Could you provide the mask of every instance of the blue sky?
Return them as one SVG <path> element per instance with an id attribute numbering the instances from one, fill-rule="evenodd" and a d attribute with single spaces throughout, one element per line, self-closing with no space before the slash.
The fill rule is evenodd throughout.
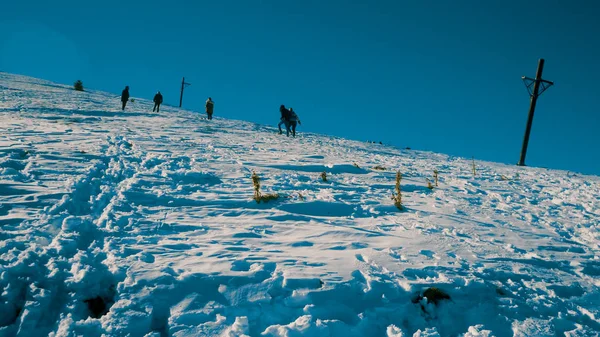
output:
<path id="1" fill-rule="evenodd" d="M 88 88 L 118 93 L 128 84 L 133 97 L 151 98 L 158 89 L 164 94 L 166 104 L 177 105 L 182 75 L 193 85 L 186 89 L 184 107 L 201 112 L 208 95 L 215 99 L 215 116 L 277 125 L 280 103 L 295 108 L 304 123 L 300 130 L 362 140 L 382 141 L 388 144 L 512 164 L 518 162 L 530 100 L 520 76 L 535 76 L 538 58 L 545 58 L 544 78 L 557 83 L 539 98 L 526 161 L 528 165 L 600 174 L 599 102 L 600 80 L 600 1 L 477 1 L 471 0 L 403 1 L 312 1 L 271 0 L 209 1 L 71 1 L 21 0 L 4 3 L 0 18 L 0 71 L 24 74 L 63 83 L 81 79 Z"/>

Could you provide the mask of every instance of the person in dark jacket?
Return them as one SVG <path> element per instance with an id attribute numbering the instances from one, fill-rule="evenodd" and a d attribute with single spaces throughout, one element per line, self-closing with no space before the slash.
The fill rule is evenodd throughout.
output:
<path id="1" fill-rule="evenodd" d="M 281 105 L 280 107 L 280 111 L 281 115 L 280 122 L 278 125 L 279 130 L 279 134 L 283 134 L 282 133 L 281 125 L 285 125 L 286 129 L 289 135 L 289 122 L 290 112 L 286 107 L 285 109 L 285 105 Z"/>
<path id="2" fill-rule="evenodd" d="M 296 129 L 297 124 L 301 126 L 301 122 L 298 116 L 291 107 L 290 109 L 289 107 L 289 113 L 290 113 L 288 121 L 287 134 L 288 138 L 289 137 L 290 127 L 292 132 L 292 136 L 295 137 Z"/>
<path id="3" fill-rule="evenodd" d="M 205 106 L 208 120 L 212 120 L 213 111 L 214 107 L 214 101 L 212 101 L 211 97 L 209 97 L 206 102 Z"/>
<path id="4" fill-rule="evenodd" d="M 129 99 L 130 95 L 129 94 L 129 86 L 126 86 L 124 90 L 122 92 L 121 99 L 122 105 L 122 109 L 124 112 L 127 103 Z"/>
<path id="5" fill-rule="evenodd" d="M 159 112 L 160 106 L 161 105 L 163 101 L 163 97 L 159 90 L 155 95 L 153 101 L 155 103 L 154 106 L 153 111 Z"/>

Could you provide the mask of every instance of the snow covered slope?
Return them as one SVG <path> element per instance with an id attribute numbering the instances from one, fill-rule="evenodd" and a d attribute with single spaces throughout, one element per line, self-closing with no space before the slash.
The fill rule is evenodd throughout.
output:
<path id="1" fill-rule="evenodd" d="M 160 113 L 151 113 L 151 102 L 138 98 L 122 112 L 116 95 L 99 92 L 75 92 L 68 86 L 0 72 L 0 336 L 461 336 L 598 336 L 600 329 L 600 178 L 559 171 L 509 166 L 477 161 L 474 178 L 471 160 L 305 133 L 294 139 L 276 134 L 276 128 L 220 118 L 207 122 L 199 114 L 165 106 Z M 252 170 L 261 177 L 262 191 L 280 193 L 280 200 L 257 204 L 253 199 Z M 391 199 L 397 170 L 401 170 L 404 211 L 397 211 Z M 439 171 L 439 187 L 430 190 L 426 187 L 435 170 Z M 434 300 L 432 286 L 451 298 Z M 278 114 L 276 106 L 268 112 L 277 123 Z M 319 177 L 325 170 L 327 182 Z"/>

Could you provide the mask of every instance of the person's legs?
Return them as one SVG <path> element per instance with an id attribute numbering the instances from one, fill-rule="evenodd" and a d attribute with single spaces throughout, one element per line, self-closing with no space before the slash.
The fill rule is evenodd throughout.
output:
<path id="1" fill-rule="evenodd" d="M 285 122 L 282 118 L 279 124 L 278 123 L 279 134 L 282 134 L 282 130 L 281 125 L 286 123 Z"/>
<path id="2" fill-rule="evenodd" d="M 157 103 L 155 103 L 153 108 L 153 112 L 155 112 L 157 107 Z"/>
<path id="3" fill-rule="evenodd" d="M 158 103 L 157 106 L 157 112 L 159 112 L 160 108 L 160 103 Z"/>
<path id="4" fill-rule="evenodd" d="M 123 101 L 122 104 L 122 109 L 124 112 L 126 105 L 127 101 Z"/>
<path id="5" fill-rule="evenodd" d="M 294 138 L 295 136 L 296 128 L 297 124 L 296 122 L 292 122 L 291 124 L 292 130 L 292 134 Z"/>

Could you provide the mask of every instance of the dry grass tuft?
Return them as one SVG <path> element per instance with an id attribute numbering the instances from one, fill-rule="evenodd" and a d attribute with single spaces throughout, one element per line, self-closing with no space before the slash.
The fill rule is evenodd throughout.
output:
<path id="1" fill-rule="evenodd" d="M 403 210 L 402 201 L 401 190 L 400 186 L 402 177 L 402 174 L 398 170 L 396 176 L 395 195 L 393 192 L 392 195 L 392 200 L 394 201 L 394 205 L 400 210 Z"/>
<path id="2" fill-rule="evenodd" d="M 254 189 L 254 198 L 253 198 L 257 203 L 264 202 L 268 202 L 273 200 L 277 200 L 279 198 L 279 194 L 275 193 L 269 193 L 265 194 L 261 193 L 260 188 L 261 187 L 260 180 L 259 176 L 253 171 L 251 178 L 252 178 Z"/>

